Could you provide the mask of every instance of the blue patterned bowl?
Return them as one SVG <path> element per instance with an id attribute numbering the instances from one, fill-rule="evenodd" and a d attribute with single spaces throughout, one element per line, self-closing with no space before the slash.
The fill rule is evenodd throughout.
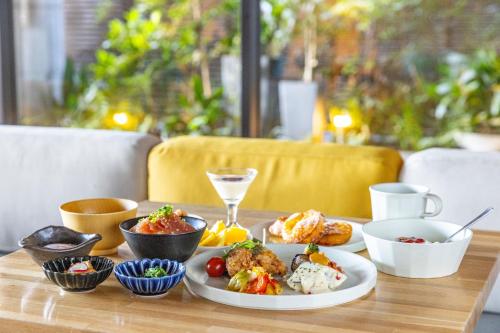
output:
<path id="1" fill-rule="evenodd" d="M 141 260 L 126 261 L 115 266 L 114 271 L 116 277 L 123 286 L 138 295 L 145 296 L 155 296 L 164 294 L 168 292 L 168 290 L 176 286 L 184 277 L 186 270 L 185 266 L 181 263 L 165 259 L 139 259 Z M 159 266 L 164 269 L 168 275 L 163 277 L 155 278 L 147 278 L 143 277 L 144 273 L 148 268 L 157 267 Z"/>

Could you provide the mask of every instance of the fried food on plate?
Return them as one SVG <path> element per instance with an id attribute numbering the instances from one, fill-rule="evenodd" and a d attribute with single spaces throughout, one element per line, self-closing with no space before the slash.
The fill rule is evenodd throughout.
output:
<path id="1" fill-rule="evenodd" d="M 304 244 L 311 243 L 317 243 L 321 245 L 326 245 L 330 246 L 343 244 L 349 241 L 352 235 L 352 226 L 346 222 L 326 220 L 322 213 L 311 209 L 305 212 L 294 213 L 288 217 L 279 217 L 268 229 L 269 233 L 275 236 L 280 237 L 287 243 L 300 243 Z"/>
<path id="2" fill-rule="evenodd" d="M 327 221 L 325 224 L 325 228 L 324 232 L 322 236 L 317 243 L 321 245 L 329 245 L 327 246 L 339 245 L 347 243 L 350 239 L 352 235 L 352 226 L 348 223 L 337 221 Z"/>
<path id="3" fill-rule="evenodd" d="M 273 252 L 269 249 L 265 248 L 262 244 L 249 240 L 239 243 L 235 243 L 228 251 L 226 255 L 226 266 L 229 276 L 232 276 L 242 270 L 250 270 L 255 266 L 262 267 L 267 272 L 274 275 L 285 275 L 287 271 L 287 268 L 284 262 Z"/>
<path id="4" fill-rule="evenodd" d="M 289 218 L 286 216 L 280 216 L 282 217 L 278 217 L 278 218 L 268 229 L 270 234 L 278 237 L 282 237 L 282 233 L 284 222 Z"/>
<path id="5" fill-rule="evenodd" d="M 314 243 L 318 241 L 323 234 L 325 227 L 324 225 L 325 219 L 322 213 L 314 210 L 307 210 L 309 211 L 293 214 L 283 223 L 282 238 L 288 243 Z"/>

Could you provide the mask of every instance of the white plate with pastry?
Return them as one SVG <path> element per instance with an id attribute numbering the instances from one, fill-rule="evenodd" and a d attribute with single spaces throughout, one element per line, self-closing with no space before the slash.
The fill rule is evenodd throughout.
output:
<path id="1" fill-rule="evenodd" d="M 315 243 L 322 246 L 326 246 L 350 252 L 358 252 L 366 249 L 362 233 L 362 224 L 338 218 L 333 219 L 329 218 L 325 218 L 323 214 L 314 210 L 309 210 L 305 212 L 295 213 L 289 216 L 279 217 L 276 221 L 264 222 L 253 226 L 249 228 L 254 238 L 259 240 L 266 244 L 302 244 Z"/>
<path id="2" fill-rule="evenodd" d="M 251 248 L 240 248 L 233 254 L 226 255 L 224 251 L 219 249 L 204 252 L 191 258 L 186 263 L 186 275 L 184 281 L 190 292 L 212 301 L 232 306 L 255 309 L 274 310 L 299 310 L 329 307 L 353 301 L 366 295 L 376 286 L 377 272 L 374 264 L 364 257 L 330 247 L 316 247 L 319 258 L 313 258 L 307 251 L 308 246 L 300 244 L 285 245 L 281 244 L 269 244 L 264 247 L 254 242 L 261 249 Z M 226 271 L 218 276 L 213 276 L 207 264 L 214 259 L 222 260 L 225 255 Z M 252 260 L 241 260 L 247 251 Z M 319 264 L 324 258 L 328 263 Z M 262 292 L 257 292 L 254 288 L 261 288 Z M 266 286 L 261 285 L 261 281 L 266 281 Z"/>

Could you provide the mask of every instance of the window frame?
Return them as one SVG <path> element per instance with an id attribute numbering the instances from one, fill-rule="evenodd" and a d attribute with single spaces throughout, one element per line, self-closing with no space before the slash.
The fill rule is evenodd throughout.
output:
<path id="1" fill-rule="evenodd" d="M 13 0 L 2 0 L 0 3 L 0 124 L 17 124 L 17 107 L 16 84 L 16 69 L 14 39 L 13 4 Z"/>

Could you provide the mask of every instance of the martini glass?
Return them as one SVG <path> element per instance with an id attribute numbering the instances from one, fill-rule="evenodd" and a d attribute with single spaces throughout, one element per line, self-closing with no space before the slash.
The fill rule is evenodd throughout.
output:
<path id="1" fill-rule="evenodd" d="M 238 206 L 245 196 L 249 186 L 253 181 L 257 174 L 257 170 L 249 168 L 222 168 L 218 169 L 211 169 L 207 171 L 207 175 L 218 194 L 224 202 L 227 208 L 227 219 L 226 226 L 229 227 L 234 225 L 240 227 L 237 221 Z"/>

